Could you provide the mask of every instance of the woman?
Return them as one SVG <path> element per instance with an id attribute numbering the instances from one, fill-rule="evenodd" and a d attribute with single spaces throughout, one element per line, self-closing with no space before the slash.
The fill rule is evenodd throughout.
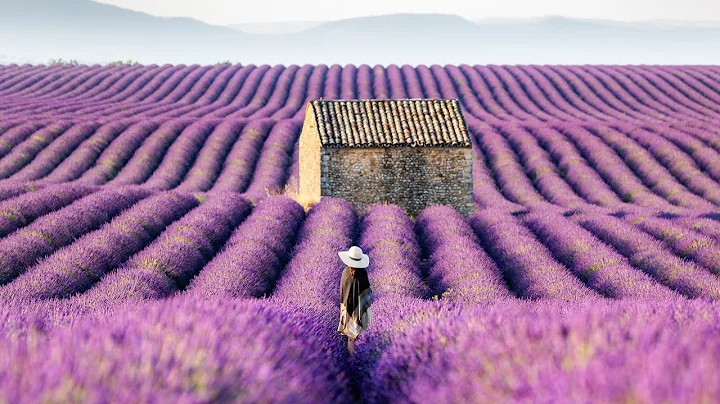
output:
<path id="1" fill-rule="evenodd" d="M 358 335 L 367 329 L 371 321 L 370 302 L 372 294 L 366 269 L 369 264 L 369 258 L 358 246 L 353 246 L 347 251 L 337 252 L 341 259 L 346 265 L 341 277 L 340 290 L 340 319 L 338 331 L 348 336 L 348 352 L 352 356 L 354 342 Z"/>

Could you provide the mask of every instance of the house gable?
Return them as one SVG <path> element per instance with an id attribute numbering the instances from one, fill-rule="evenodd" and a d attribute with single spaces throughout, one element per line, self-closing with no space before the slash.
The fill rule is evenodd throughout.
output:
<path id="1" fill-rule="evenodd" d="M 308 104 L 302 130 L 299 141 L 299 194 L 306 200 L 319 200 L 321 196 L 320 192 L 321 170 L 320 161 L 321 157 L 321 144 L 317 126 L 317 121 L 312 106 Z"/>

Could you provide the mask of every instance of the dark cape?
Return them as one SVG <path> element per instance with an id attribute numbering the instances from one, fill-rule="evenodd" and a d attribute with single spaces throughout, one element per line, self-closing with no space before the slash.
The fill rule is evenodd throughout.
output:
<path id="1" fill-rule="evenodd" d="M 346 306 L 347 314 L 357 322 L 363 328 L 368 325 L 362 323 L 363 316 L 371 304 L 372 293 L 367 272 L 365 268 L 355 268 L 355 276 L 350 276 L 350 269 L 346 267 L 342 273 L 340 290 L 341 302 Z"/>

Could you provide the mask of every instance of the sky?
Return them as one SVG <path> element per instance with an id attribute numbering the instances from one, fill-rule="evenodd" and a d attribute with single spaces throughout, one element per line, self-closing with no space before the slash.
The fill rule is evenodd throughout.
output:
<path id="1" fill-rule="evenodd" d="M 524 18 L 559 15 L 568 17 L 625 21 L 653 20 L 720 21 L 720 0 L 441 0 L 368 0 L 354 1 L 332 0 L 240 0 L 95 0 L 100 2 L 164 17 L 190 17 L 216 25 L 289 21 L 326 21 L 366 16 L 399 13 L 433 13 L 456 14 L 469 19 L 500 18 Z"/>

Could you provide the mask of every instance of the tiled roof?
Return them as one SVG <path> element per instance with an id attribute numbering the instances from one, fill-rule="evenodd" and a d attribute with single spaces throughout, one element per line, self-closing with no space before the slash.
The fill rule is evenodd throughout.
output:
<path id="1" fill-rule="evenodd" d="M 322 145 L 326 147 L 376 147 L 399 146 L 440 147 L 455 146 L 467 147 L 471 145 L 466 124 L 457 99 L 400 99 L 398 100 L 316 100 L 311 102 L 315 115 Z"/>

